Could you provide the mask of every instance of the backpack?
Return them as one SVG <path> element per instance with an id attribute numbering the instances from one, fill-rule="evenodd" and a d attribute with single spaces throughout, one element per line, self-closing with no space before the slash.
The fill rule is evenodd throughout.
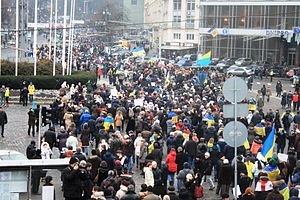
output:
<path id="1" fill-rule="evenodd" d="M 200 184 L 199 186 L 195 186 L 194 193 L 194 198 L 202 198 L 203 196 L 203 188 Z"/>

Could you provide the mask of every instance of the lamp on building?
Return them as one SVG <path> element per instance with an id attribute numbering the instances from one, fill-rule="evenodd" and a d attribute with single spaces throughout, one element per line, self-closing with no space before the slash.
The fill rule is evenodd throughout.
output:
<path id="1" fill-rule="evenodd" d="M 228 18 L 226 16 L 223 20 L 225 20 L 223 21 L 227 23 L 228 22 Z"/>
<path id="2" fill-rule="evenodd" d="M 245 17 L 241 18 L 240 22 L 243 23 L 245 23 L 245 18 L 243 18 Z"/>

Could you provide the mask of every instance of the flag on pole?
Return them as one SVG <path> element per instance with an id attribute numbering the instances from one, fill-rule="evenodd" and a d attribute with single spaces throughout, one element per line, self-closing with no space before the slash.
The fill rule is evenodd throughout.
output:
<path id="1" fill-rule="evenodd" d="M 146 54 L 144 48 L 140 47 L 142 48 L 136 48 L 132 50 L 133 57 L 134 56 L 138 56 Z"/>
<path id="2" fill-rule="evenodd" d="M 268 136 L 264 143 L 263 144 L 262 151 L 261 149 L 261 153 L 264 157 L 266 161 L 267 159 L 272 157 L 275 144 L 275 130 L 273 126 L 271 133 Z"/>
<path id="3" fill-rule="evenodd" d="M 209 52 L 199 58 L 196 63 L 197 63 L 197 66 L 201 66 L 201 67 L 209 65 L 211 61 L 211 51 L 209 51 Z"/>

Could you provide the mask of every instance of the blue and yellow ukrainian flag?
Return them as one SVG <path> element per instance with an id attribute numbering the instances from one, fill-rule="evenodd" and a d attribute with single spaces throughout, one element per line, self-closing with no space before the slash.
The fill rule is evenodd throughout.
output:
<path id="1" fill-rule="evenodd" d="M 287 184 L 286 183 L 282 184 L 279 188 L 278 187 L 280 194 L 282 194 L 284 198 L 284 200 L 289 200 L 290 197 L 289 192 L 289 188 Z"/>
<path id="2" fill-rule="evenodd" d="M 109 129 L 111 125 L 114 129 L 114 119 L 111 117 L 109 116 L 104 119 L 104 124 L 103 125 L 105 130 L 109 130 Z"/>
<path id="3" fill-rule="evenodd" d="M 142 48 L 136 48 L 132 50 L 133 57 L 134 56 L 140 56 L 146 54 L 144 48 L 140 47 Z"/>
<path id="4" fill-rule="evenodd" d="M 262 148 L 261 153 L 264 157 L 266 161 L 269 158 L 271 158 L 273 154 L 273 150 L 275 145 L 275 130 L 273 126 L 271 133 L 268 136 L 264 143 L 263 144 Z"/>
<path id="5" fill-rule="evenodd" d="M 201 66 L 201 67 L 209 65 L 211 61 L 211 51 L 209 51 L 209 52 L 199 58 L 199 60 L 197 60 L 197 66 Z"/>
<path id="6" fill-rule="evenodd" d="M 258 123 L 254 128 L 256 132 L 256 134 L 261 136 L 264 137 L 266 136 L 265 131 L 265 127 L 262 123 Z"/>

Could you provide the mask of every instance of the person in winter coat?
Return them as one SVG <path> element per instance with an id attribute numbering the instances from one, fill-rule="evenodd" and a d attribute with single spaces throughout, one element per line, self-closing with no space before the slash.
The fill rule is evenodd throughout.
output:
<path id="1" fill-rule="evenodd" d="M 188 162 L 186 162 L 183 164 L 184 168 L 185 169 L 180 170 L 177 176 L 176 175 L 177 183 L 177 188 L 178 192 L 181 188 L 181 187 L 185 185 L 186 179 L 186 175 L 189 174 L 193 175 L 194 177 L 194 173 L 193 170 L 190 169 L 190 166 Z"/>
<path id="2" fill-rule="evenodd" d="M 34 159 L 36 155 L 36 142 L 33 140 L 32 140 L 26 150 L 26 157 L 29 159 Z"/>
<path id="3" fill-rule="evenodd" d="M 203 174 L 201 182 L 200 186 L 201 185 L 203 185 L 205 179 L 209 181 L 210 186 L 209 190 L 213 190 L 215 188 L 214 181 L 213 183 L 211 175 L 212 173 L 212 162 L 210 158 L 210 153 L 208 152 L 206 152 L 204 156 L 205 156 L 203 164 Z"/>
<path id="4" fill-rule="evenodd" d="M 152 171 L 154 179 L 154 186 L 159 182 L 161 182 L 161 171 L 158 167 L 156 161 L 152 161 Z"/>
<path id="5" fill-rule="evenodd" d="M 186 176 L 185 187 L 188 192 L 193 199 L 194 199 L 195 183 L 194 178 L 192 174 L 187 174 Z"/>
<path id="6" fill-rule="evenodd" d="M 247 187 L 245 191 L 242 195 L 241 200 L 255 200 L 255 195 L 251 187 L 248 187 L 248 189 Z"/>
<path id="7" fill-rule="evenodd" d="M 109 172 L 108 168 L 107 163 L 106 161 L 101 161 L 100 166 L 98 170 L 97 176 L 95 177 L 95 181 L 99 187 L 100 187 L 102 183 L 108 176 L 108 170 Z"/>
<path id="8" fill-rule="evenodd" d="M 82 146 L 82 149 L 85 154 L 88 155 L 89 151 L 89 147 L 91 139 L 91 135 L 89 125 L 88 127 L 88 123 L 85 123 L 83 126 L 80 137 L 81 142 Z"/>
<path id="9" fill-rule="evenodd" d="M 283 114 L 282 118 L 282 122 L 284 130 L 288 136 L 290 133 L 290 128 L 291 124 L 293 121 L 293 117 L 290 112 L 291 112 L 290 110 L 286 110 L 286 112 L 287 113 Z"/>
<path id="10" fill-rule="evenodd" d="M 121 181 L 120 189 L 116 192 L 116 198 L 120 200 L 124 195 L 125 197 L 125 195 L 128 190 L 127 185 L 128 187 L 129 182 L 125 180 Z"/>
<path id="11" fill-rule="evenodd" d="M 189 136 L 189 140 L 185 143 L 184 148 L 187 155 L 189 164 L 190 164 L 192 170 L 194 167 L 194 161 L 197 151 L 197 143 L 192 139 L 193 135 L 194 134 L 190 134 Z"/>
<path id="12" fill-rule="evenodd" d="M 173 186 L 174 184 L 174 175 L 177 170 L 176 157 L 176 152 L 174 148 L 172 148 L 170 152 L 167 156 L 166 159 L 166 163 L 168 167 L 168 175 L 169 185 Z"/>
<path id="13" fill-rule="evenodd" d="M 141 200 L 141 197 L 140 199 L 139 195 L 136 194 L 135 191 L 134 185 L 130 185 L 132 184 L 128 185 L 126 194 L 119 200 Z"/>
<path id="14" fill-rule="evenodd" d="M 223 165 L 221 166 L 220 173 L 218 180 L 218 185 L 216 190 L 216 194 L 219 195 L 219 194 L 221 195 L 225 193 L 229 193 L 230 185 L 232 183 L 233 177 L 233 168 L 229 163 L 228 159 L 224 159 L 223 161 Z M 221 192 L 221 193 L 218 192 L 222 191 Z"/>
<path id="15" fill-rule="evenodd" d="M 238 184 L 239 182 L 240 176 L 238 175 L 242 174 L 240 173 L 247 174 L 247 168 L 245 164 L 243 162 L 243 158 L 240 154 L 238 157 L 237 155 L 237 166 L 238 180 Z M 231 163 L 234 164 L 234 163 L 235 162 Z"/>
<path id="16" fill-rule="evenodd" d="M 281 81 L 278 81 L 276 84 L 276 97 L 280 97 L 282 92 L 282 86 Z"/>
<path id="17" fill-rule="evenodd" d="M 168 193 L 167 194 L 170 200 L 180 200 L 178 196 L 175 192 L 175 190 L 174 186 L 169 186 L 168 189 Z"/>
<path id="18" fill-rule="evenodd" d="M 300 158 L 300 130 L 297 129 L 296 132 L 297 133 L 295 139 L 294 148 L 295 146 L 295 151 L 297 154 L 297 160 L 299 160 Z"/>
<path id="19" fill-rule="evenodd" d="M 161 148 L 158 142 L 157 144 L 155 141 L 154 146 L 154 148 L 152 152 L 147 156 L 147 160 L 148 159 L 156 161 L 159 167 L 161 166 L 161 162 L 162 160 L 163 154 L 161 150 Z"/>
<path id="20" fill-rule="evenodd" d="M 101 162 L 101 158 L 98 157 L 96 152 L 97 151 L 93 149 L 91 152 L 91 156 L 89 156 L 89 158 L 87 160 L 88 163 L 91 163 L 92 167 L 90 174 L 91 174 L 91 179 L 94 181 L 98 173 L 98 170 L 100 166 Z"/>
<path id="21" fill-rule="evenodd" d="M 287 139 L 284 129 L 280 128 L 279 129 L 277 133 L 276 131 L 276 136 L 277 136 L 276 140 L 277 146 L 277 154 L 279 153 L 283 153 L 286 145 L 286 137 Z"/>
<path id="22" fill-rule="evenodd" d="M 57 136 L 58 149 L 62 152 L 63 148 L 67 148 L 66 143 L 68 136 L 69 136 L 67 132 L 63 129 L 61 129 Z"/>
<path id="23" fill-rule="evenodd" d="M 178 175 L 179 171 L 183 169 L 185 161 L 186 162 L 188 162 L 188 160 L 187 156 L 185 152 L 183 152 L 183 148 L 182 147 L 178 147 L 176 155 L 177 172 Z"/>
<path id="24" fill-rule="evenodd" d="M 69 166 L 62 171 L 61 179 L 62 179 L 63 184 L 63 188 L 64 198 L 67 200 L 81 200 L 82 198 L 83 191 L 82 184 L 82 179 L 83 181 L 84 177 L 82 177 L 82 174 L 79 169 L 79 161 L 77 158 L 73 157 L 72 157 L 69 162 Z"/>
<path id="25" fill-rule="evenodd" d="M 65 129 L 68 130 L 69 130 L 69 129 L 74 122 L 72 111 L 70 108 L 69 108 L 65 114 L 64 115 L 63 120 L 64 118 Z"/>
<path id="26" fill-rule="evenodd" d="M 287 95 L 286 91 L 283 91 L 283 93 L 281 97 L 281 101 L 282 109 L 286 108 L 287 102 Z"/>
<path id="27" fill-rule="evenodd" d="M 153 188 L 154 184 L 154 176 L 152 170 L 152 164 L 153 163 L 149 162 L 144 169 L 145 178 L 145 182 L 144 183 L 148 186 L 152 186 Z"/>
<path id="28" fill-rule="evenodd" d="M 166 141 L 167 147 L 167 153 L 169 153 L 172 148 L 176 148 L 176 141 L 174 136 L 174 132 L 171 132 L 168 138 L 167 139 L 167 143 Z"/>
<path id="29" fill-rule="evenodd" d="M 51 149 L 50 148 L 49 144 L 47 142 L 43 142 L 41 145 L 41 156 L 43 160 L 46 159 L 51 159 L 51 157 L 53 153 Z"/>
<path id="30" fill-rule="evenodd" d="M 269 179 L 267 174 L 263 172 L 262 171 L 259 175 L 259 179 L 256 185 L 255 190 L 255 199 L 258 200 L 266 199 L 266 198 L 268 194 L 269 193 L 273 191 L 273 184 Z"/>
<path id="31" fill-rule="evenodd" d="M 56 142 L 56 136 L 55 129 L 54 127 L 50 127 L 44 134 L 44 141 L 48 143 L 51 149 L 52 150 Z"/>
<path id="32" fill-rule="evenodd" d="M 241 193 L 243 194 L 245 192 L 246 188 L 250 187 L 251 181 L 251 179 L 247 174 L 241 173 L 240 176 L 239 184 Z"/>
<path id="33" fill-rule="evenodd" d="M 30 132 L 32 128 L 32 135 L 34 138 L 35 134 L 35 127 L 36 119 L 35 114 L 32 108 L 30 108 L 28 114 L 28 129 L 27 133 L 28 131 L 28 136 L 30 136 Z"/>
<path id="34" fill-rule="evenodd" d="M 141 149 L 142 143 L 143 145 L 145 141 L 142 137 L 141 133 L 140 132 L 134 141 L 135 157 L 136 155 L 135 161 L 137 162 L 135 162 L 137 169 L 139 166 L 139 159 L 141 155 Z"/>
<path id="35" fill-rule="evenodd" d="M 254 140 L 250 149 L 250 151 L 255 157 L 259 151 L 262 147 L 262 142 L 259 137 L 260 136 L 256 136 L 254 139 Z"/>

